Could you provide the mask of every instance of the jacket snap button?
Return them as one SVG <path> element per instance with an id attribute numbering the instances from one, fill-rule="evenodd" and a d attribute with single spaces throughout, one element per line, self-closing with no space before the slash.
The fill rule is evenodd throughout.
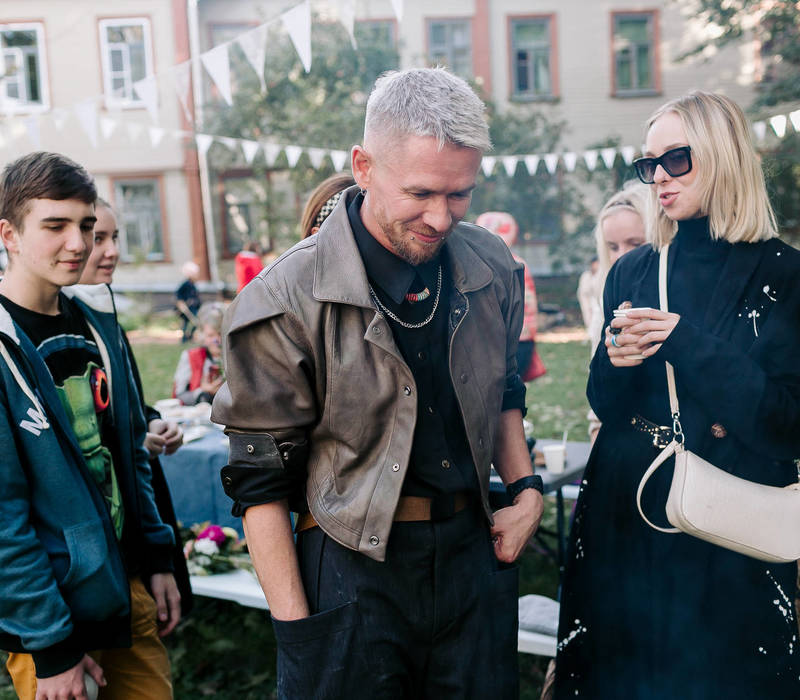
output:
<path id="1" fill-rule="evenodd" d="M 445 459 L 441 461 L 441 466 L 446 469 L 448 469 L 450 468 L 450 464 L 449 460 Z"/>
<path id="2" fill-rule="evenodd" d="M 400 468 L 400 464 L 396 463 L 391 466 L 393 472 L 398 472 Z"/>
<path id="3" fill-rule="evenodd" d="M 406 396 L 410 396 L 412 392 L 411 388 L 408 386 L 404 386 L 403 391 Z"/>
<path id="4" fill-rule="evenodd" d="M 456 317 L 461 315 L 461 310 L 460 308 L 456 308 L 453 312 L 453 315 L 456 316 Z"/>
<path id="5" fill-rule="evenodd" d="M 460 375 L 460 379 L 462 383 L 467 383 L 468 379 L 468 375 L 465 373 L 464 373 Z"/>
<path id="6" fill-rule="evenodd" d="M 374 535 L 369 538 L 370 545 L 376 546 L 379 544 L 380 540 L 377 536 Z"/>
<path id="7" fill-rule="evenodd" d="M 249 454 L 253 454 L 255 450 L 254 446 L 252 444 L 248 444 L 246 447 L 246 450 Z"/>
<path id="8" fill-rule="evenodd" d="M 711 427 L 711 432 L 714 438 L 718 438 L 719 439 L 723 438 L 727 436 L 727 430 L 722 424 L 718 423 L 714 423 Z"/>
<path id="9" fill-rule="evenodd" d="M 480 447 L 482 447 L 484 446 L 484 442 L 483 438 L 479 438 L 478 443 Z"/>
<path id="10" fill-rule="evenodd" d="M 224 477 L 223 482 L 224 486 L 228 487 L 232 486 L 233 482 L 232 478 L 228 476 Z"/>
<path id="11" fill-rule="evenodd" d="M 381 333 L 381 328 L 378 326 L 374 326 L 373 329 L 373 333 L 376 335 L 380 335 Z"/>

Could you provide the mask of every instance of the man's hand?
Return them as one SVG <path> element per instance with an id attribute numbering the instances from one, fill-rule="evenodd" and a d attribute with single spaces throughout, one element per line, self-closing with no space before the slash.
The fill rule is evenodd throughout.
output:
<path id="1" fill-rule="evenodd" d="M 159 418 L 151 420 L 148 425 L 148 431 L 144 443 L 152 458 L 162 453 L 169 455 L 173 453 L 182 445 L 183 439 L 183 432 L 179 425 L 173 421 L 167 421 Z"/>
<path id="2" fill-rule="evenodd" d="M 38 679 L 35 700 L 88 700 L 83 674 L 88 673 L 101 688 L 107 685 L 106 681 L 101 667 L 88 655 L 84 655 L 80 662 L 66 671 L 51 677 Z"/>
<path id="3" fill-rule="evenodd" d="M 224 382 L 224 380 L 222 377 L 218 377 L 215 379 L 211 380 L 204 378 L 201 382 L 200 386 L 201 392 L 210 394 L 211 396 L 215 396 L 217 392 Z"/>
<path id="4" fill-rule="evenodd" d="M 494 523 L 490 531 L 493 539 L 495 555 L 500 562 L 511 563 L 517 559 L 538 527 L 542 517 L 544 508 L 542 495 L 534 489 L 525 489 L 517 496 L 513 505 L 504 508 L 494 513 Z"/>
<path id="5" fill-rule="evenodd" d="M 169 634 L 179 622 L 181 613 L 180 605 L 181 597 L 172 573 L 158 573 L 151 576 L 150 583 L 150 588 L 157 607 L 157 616 L 159 627 L 159 636 L 163 637 Z"/>

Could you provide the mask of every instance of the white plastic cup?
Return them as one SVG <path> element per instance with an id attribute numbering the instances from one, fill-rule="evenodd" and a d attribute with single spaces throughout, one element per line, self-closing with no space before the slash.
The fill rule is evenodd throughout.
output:
<path id="1" fill-rule="evenodd" d="M 565 446 L 561 443 L 542 446 L 542 451 L 544 458 L 547 471 L 553 474 L 559 474 L 564 472 L 565 466 Z"/>
<path id="2" fill-rule="evenodd" d="M 84 675 L 84 682 L 86 691 L 86 695 L 89 700 L 97 700 L 99 689 L 98 685 L 94 679 L 89 673 L 85 672 Z"/>

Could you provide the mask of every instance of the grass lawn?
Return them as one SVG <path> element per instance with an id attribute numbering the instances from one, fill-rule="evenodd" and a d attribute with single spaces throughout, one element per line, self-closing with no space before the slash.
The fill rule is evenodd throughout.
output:
<path id="1" fill-rule="evenodd" d="M 261 700 L 274 695 L 275 677 L 275 643 L 268 617 L 264 612 L 220 601 L 196 598 L 194 612 L 167 641 L 173 667 L 176 699 L 184 700 L 206 697 L 222 700 Z M 589 355 L 588 346 L 580 342 L 540 342 L 536 345 L 549 372 L 528 386 L 528 420 L 533 422 L 535 435 L 540 438 L 560 438 L 564 429 L 569 429 L 570 439 L 585 441 L 587 433 L 585 387 Z M 171 395 L 172 376 L 183 346 L 173 343 L 134 342 L 133 346 L 143 381 L 146 399 L 149 404 Z M 529 551 L 521 559 L 520 594 L 537 593 L 555 597 L 557 590 L 557 571 L 551 560 L 535 551 Z M 544 658 L 520 654 L 521 698 L 532 700 L 538 698 L 547 662 Z M 10 700 L 15 697 L 5 677 L 0 677 L 0 700 Z M 553 503 L 549 500 L 544 524 L 554 527 L 555 516 Z"/>

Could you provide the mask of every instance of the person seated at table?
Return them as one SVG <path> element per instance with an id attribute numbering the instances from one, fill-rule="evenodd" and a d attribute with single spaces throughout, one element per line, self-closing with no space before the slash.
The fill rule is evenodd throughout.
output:
<path id="1" fill-rule="evenodd" d="M 320 183 L 310 194 L 305 206 L 301 219 L 301 238 L 304 239 L 317 233 L 323 222 L 332 211 L 344 190 L 356 184 L 352 174 L 339 173 L 331 176 Z"/>
<path id="2" fill-rule="evenodd" d="M 182 352 L 174 377 L 173 397 L 177 398 L 185 405 L 194 405 L 204 402 L 210 403 L 224 381 L 221 372 L 221 330 L 224 308 L 222 304 L 215 302 L 203 304 L 198 313 L 198 319 L 200 323 L 200 335 L 202 346 Z"/>

